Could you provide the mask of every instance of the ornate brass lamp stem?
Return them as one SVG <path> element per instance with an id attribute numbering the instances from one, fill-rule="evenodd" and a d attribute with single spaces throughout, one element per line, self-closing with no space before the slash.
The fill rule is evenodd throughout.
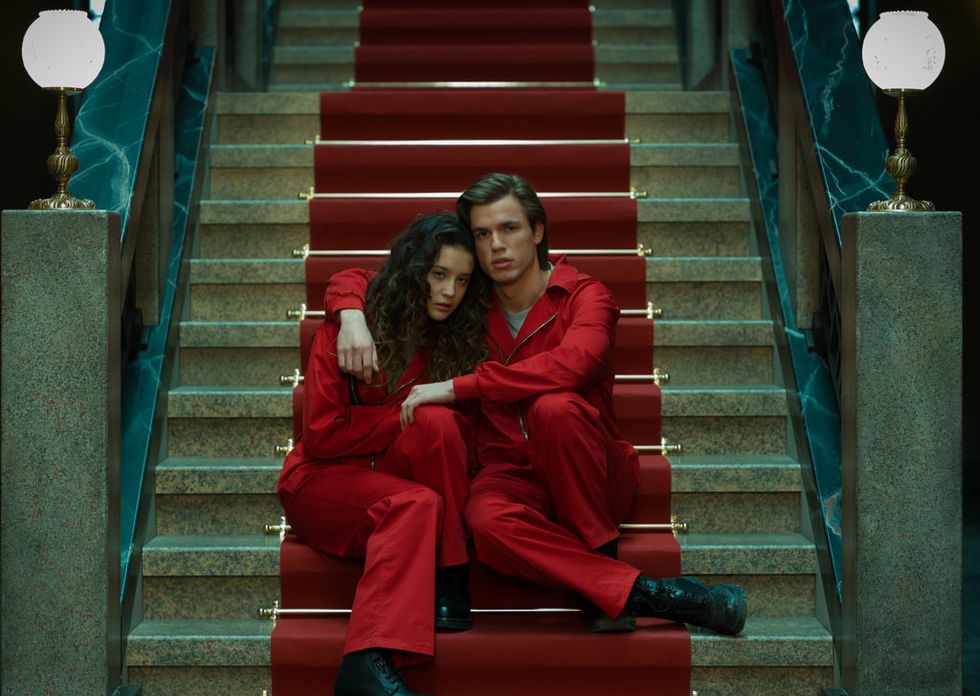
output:
<path id="1" fill-rule="evenodd" d="M 896 146 L 886 161 L 885 169 L 896 182 L 896 192 L 887 200 L 873 202 L 867 206 L 867 211 L 889 211 L 893 212 L 910 211 L 935 211 L 933 202 L 915 200 L 906 193 L 906 183 L 916 171 L 917 161 L 908 150 L 906 146 L 909 124 L 905 106 L 905 96 L 910 90 L 900 89 L 887 91 L 898 99 L 898 110 L 895 123 Z"/>
<path id="2" fill-rule="evenodd" d="M 52 197 L 45 199 L 36 199 L 29 204 L 30 210 L 76 209 L 95 209 L 95 203 L 91 200 L 74 198 L 67 190 L 67 183 L 79 166 L 78 160 L 68 145 L 71 132 L 71 123 L 67 108 L 67 95 L 78 90 L 70 90 L 66 88 L 57 88 L 58 102 L 55 124 L 55 131 L 57 143 L 54 153 L 47 158 L 48 170 L 57 182 L 57 190 Z"/>

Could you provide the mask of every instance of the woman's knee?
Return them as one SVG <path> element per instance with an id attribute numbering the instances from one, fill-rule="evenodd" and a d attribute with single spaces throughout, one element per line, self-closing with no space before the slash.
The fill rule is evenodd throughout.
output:
<path id="1" fill-rule="evenodd" d="M 457 435 L 461 430 L 461 413 L 449 407 L 437 405 L 425 405 L 416 409 L 413 414 L 414 420 L 412 427 L 417 427 L 428 435 L 436 437 L 442 437 L 456 433 Z"/>

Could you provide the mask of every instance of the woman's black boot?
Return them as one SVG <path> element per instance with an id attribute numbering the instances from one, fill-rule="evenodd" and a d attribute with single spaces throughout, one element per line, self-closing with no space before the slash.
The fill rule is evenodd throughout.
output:
<path id="1" fill-rule="evenodd" d="M 641 574 L 635 582 L 626 606 L 641 616 L 664 618 L 706 628 L 724 634 L 734 635 L 740 632 L 744 626 L 747 615 L 747 603 L 743 590 L 736 585 L 721 584 L 710 587 L 697 578 L 685 577 L 653 579 Z"/>
<path id="2" fill-rule="evenodd" d="M 436 568 L 435 599 L 435 629 L 462 631 L 472 628 L 473 624 L 470 609 L 468 564 Z"/>
<path id="3" fill-rule="evenodd" d="M 384 650 L 368 649 L 344 655 L 334 686 L 334 696 L 431 696 L 410 689 Z"/>

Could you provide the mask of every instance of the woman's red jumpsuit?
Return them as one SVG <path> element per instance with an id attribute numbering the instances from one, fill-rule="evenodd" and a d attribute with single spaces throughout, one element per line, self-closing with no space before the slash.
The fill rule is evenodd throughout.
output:
<path id="1" fill-rule="evenodd" d="M 427 406 L 415 411 L 415 423 L 400 430 L 400 404 L 424 370 L 424 358 L 417 353 L 394 389 L 365 385 L 340 372 L 336 348 L 338 324 L 326 320 L 315 336 L 304 380 L 303 434 L 284 462 L 277 490 L 289 523 L 297 537 L 312 548 L 340 557 L 364 557 L 364 571 L 356 589 L 344 654 L 373 647 L 429 656 L 433 654 L 435 567 L 467 563 L 468 557 L 462 515 L 468 493 L 465 418 L 449 407 Z M 412 658 L 395 653 L 399 663 Z"/>

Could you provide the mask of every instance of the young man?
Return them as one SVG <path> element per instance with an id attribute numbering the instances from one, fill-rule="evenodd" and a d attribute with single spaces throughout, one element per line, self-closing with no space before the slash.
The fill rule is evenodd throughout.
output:
<path id="1" fill-rule="evenodd" d="M 480 469 L 473 481 L 465 515 L 479 559 L 499 572 L 570 589 L 584 597 L 583 616 L 591 631 L 633 630 L 633 614 L 677 620 L 728 634 L 738 634 L 746 619 L 746 600 L 741 589 L 731 584 L 709 587 L 695 578 L 650 579 L 635 568 L 615 559 L 619 523 L 628 515 L 638 483 L 638 454 L 623 440 L 613 417 L 611 354 L 619 311 L 610 292 L 602 284 L 561 260 L 549 264 L 546 213 L 530 184 L 517 175 L 489 174 L 475 181 L 457 200 L 457 214 L 475 236 L 479 265 L 492 280 L 494 289 L 487 324 L 488 359 L 472 373 L 449 381 L 415 386 L 402 405 L 402 427 L 412 424 L 414 409 L 423 404 L 479 399 L 481 416 L 477 428 L 477 457 Z M 327 291 L 326 310 L 341 317 L 342 331 L 338 346 L 340 368 L 366 378 L 377 366 L 362 310 L 366 277 L 350 272 L 336 276 Z"/>

